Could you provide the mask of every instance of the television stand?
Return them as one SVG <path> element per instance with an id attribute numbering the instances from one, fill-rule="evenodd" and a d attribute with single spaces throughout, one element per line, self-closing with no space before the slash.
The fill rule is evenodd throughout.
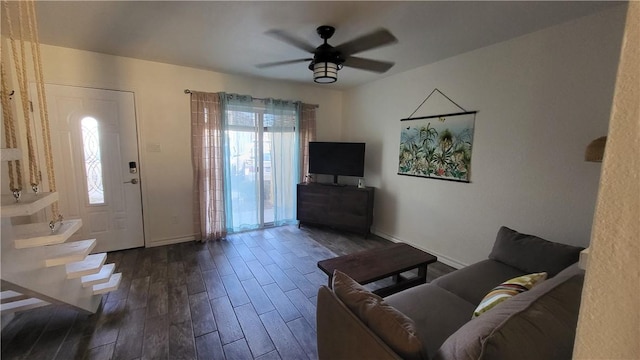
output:
<path id="1" fill-rule="evenodd" d="M 324 186 L 320 184 L 297 184 L 297 219 L 302 223 L 324 225 L 339 229 L 361 233 L 366 237 L 369 233 L 373 220 L 374 187 L 359 188 L 351 185 L 337 186 Z"/>

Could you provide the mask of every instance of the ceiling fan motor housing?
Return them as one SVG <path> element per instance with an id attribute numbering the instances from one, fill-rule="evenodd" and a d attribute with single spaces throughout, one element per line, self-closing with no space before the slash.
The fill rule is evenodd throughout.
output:
<path id="1" fill-rule="evenodd" d="M 309 66 L 309 70 L 313 70 L 313 66 L 317 63 L 330 62 L 336 64 L 340 69 L 345 60 L 342 57 L 340 52 L 335 50 L 331 45 L 325 43 L 317 47 L 314 57 L 312 61 Z"/>
<path id="2" fill-rule="evenodd" d="M 317 47 L 312 61 L 309 65 L 309 69 L 313 71 L 315 64 L 320 63 L 328 62 L 336 64 L 339 70 L 341 69 L 345 59 L 342 57 L 340 52 L 335 50 L 335 48 L 327 43 L 327 40 L 332 37 L 335 32 L 335 28 L 331 26 L 327 25 L 322 25 L 317 28 L 317 32 L 320 37 L 324 40 L 324 43 Z"/>

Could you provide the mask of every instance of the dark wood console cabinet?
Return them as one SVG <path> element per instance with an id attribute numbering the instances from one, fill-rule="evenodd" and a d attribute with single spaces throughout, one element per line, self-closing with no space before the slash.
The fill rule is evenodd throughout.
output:
<path id="1" fill-rule="evenodd" d="M 336 228 L 361 233 L 366 237 L 369 233 L 373 220 L 374 187 L 359 188 L 355 186 L 336 186 L 311 183 L 311 184 L 297 184 L 297 219 L 302 223 L 307 223 L 325 225 Z"/>

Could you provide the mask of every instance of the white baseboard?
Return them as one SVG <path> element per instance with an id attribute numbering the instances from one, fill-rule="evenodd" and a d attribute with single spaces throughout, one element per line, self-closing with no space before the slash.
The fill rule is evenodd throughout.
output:
<path id="1" fill-rule="evenodd" d="M 380 231 L 376 229 L 372 229 L 372 233 L 383 238 L 396 243 L 406 243 L 416 247 L 437 257 L 438 261 L 458 269 L 468 266 L 468 264 L 465 264 L 432 250 L 423 247 L 397 238 L 393 236 Z"/>
<path id="2" fill-rule="evenodd" d="M 161 246 L 174 244 L 186 242 L 195 240 L 195 234 L 193 235 L 178 237 L 173 237 L 169 238 L 157 239 L 152 241 L 148 241 L 144 244 L 146 248 Z"/>

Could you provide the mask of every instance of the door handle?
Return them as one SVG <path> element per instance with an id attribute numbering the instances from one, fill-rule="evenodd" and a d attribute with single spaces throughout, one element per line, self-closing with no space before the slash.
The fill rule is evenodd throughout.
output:
<path id="1" fill-rule="evenodd" d="M 140 181 L 139 180 L 135 178 L 133 179 L 132 179 L 129 181 L 123 182 L 126 183 L 136 184 Z"/>

